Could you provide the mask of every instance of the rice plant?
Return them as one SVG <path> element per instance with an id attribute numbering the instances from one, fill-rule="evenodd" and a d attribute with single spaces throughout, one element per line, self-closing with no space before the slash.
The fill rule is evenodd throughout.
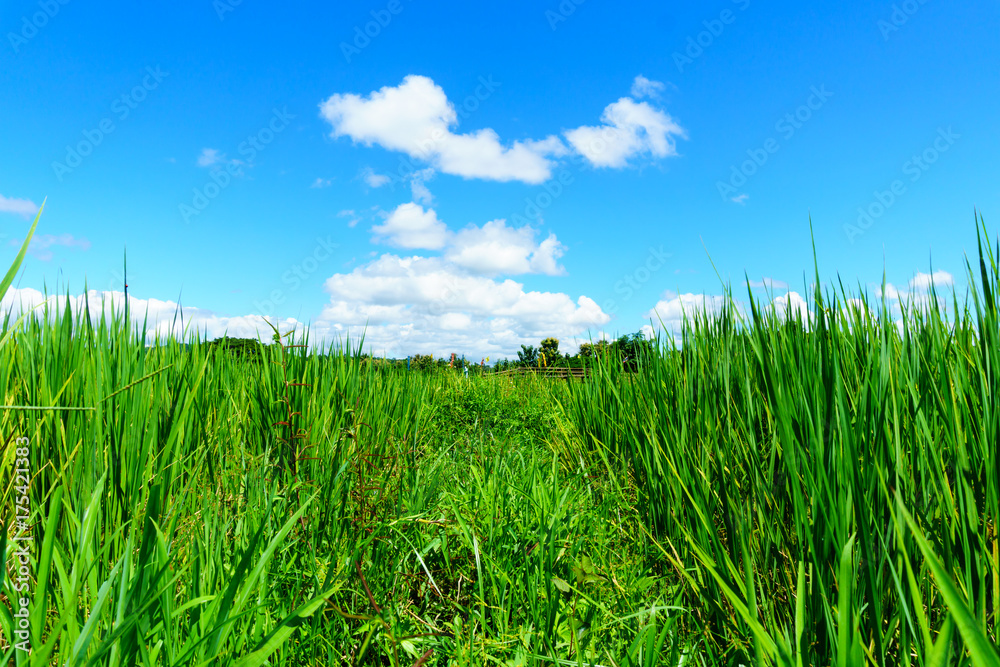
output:
<path id="1" fill-rule="evenodd" d="M 661 557 L 685 585 L 683 604 L 691 610 L 688 632 L 702 637 L 713 664 L 798 665 L 995 665 L 1000 601 L 997 537 L 1000 496 L 1000 423 L 997 253 L 982 235 L 977 263 L 968 265 L 970 284 L 976 287 L 965 301 L 933 294 L 930 303 L 905 305 L 897 323 L 886 302 L 816 288 L 810 318 L 789 317 L 750 298 L 745 317 L 732 299 L 717 318 L 701 313 L 686 322 L 681 346 L 668 339 L 631 375 L 610 361 L 601 366 L 599 381 L 573 386 L 565 410 L 582 440 L 571 453 L 617 478 L 630 471 L 638 485 L 645 522 Z"/>
<path id="2" fill-rule="evenodd" d="M 808 317 L 787 315 L 753 300 L 743 309 L 733 297 L 719 315 L 698 314 L 686 323 L 681 345 L 668 338 L 626 362 L 605 353 L 587 380 L 413 371 L 360 355 L 362 343 L 318 347 L 305 331 L 269 330 L 258 343 L 236 348 L 206 341 L 195 332 L 169 338 L 111 303 L 56 297 L 16 319 L 8 312 L 0 339 L 0 431 L 5 436 L 0 475 L 0 549 L 6 565 L 0 588 L 1 659 L 16 665 L 739 665 L 995 665 L 1000 596 L 997 537 L 1000 423 L 996 385 L 1000 345 L 997 254 L 981 222 L 979 261 L 969 264 L 970 295 L 912 304 L 895 314 L 887 302 L 817 288 Z M 24 633 L 32 652 L 16 649 Z"/>
<path id="3" fill-rule="evenodd" d="M 560 466 L 548 443 L 558 416 L 550 382 L 484 376 L 470 380 L 454 374 L 406 373 L 365 359 L 356 347 L 310 347 L 308 332 L 275 331 L 238 355 L 193 333 L 181 341 L 132 324 L 115 302 L 76 302 L 67 296 L 52 298 L 22 319 L 8 318 L 0 351 L 0 430 L 5 437 L 0 485 L 0 546 L 7 572 L 17 572 L 21 534 L 32 535 L 27 588 L 8 575 L 0 583 L 0 621 L 4 662 L 21 665 L 399 665 L 584 663 L 651 664 L 661 655 L 678 657 L 673 583 L 651 571 L 632 545 L 638 514 Z M 24 489 L 12 471 L 25 438 L 30 481 Z M 20 596 L 28 594 L 27 653 L 19 650 Z M 12 508 L 24 490 L 31 512 L 19 529 Z"/>

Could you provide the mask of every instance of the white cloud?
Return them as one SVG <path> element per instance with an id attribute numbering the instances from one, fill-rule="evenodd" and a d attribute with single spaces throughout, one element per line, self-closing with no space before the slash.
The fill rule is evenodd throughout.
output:
<path id="1" fill-rule="evenodd" d="M 310 188 L 321 189 L 329 187 L 332 183 L 332 179 L 325 179 L 318 177 L 310 186 Z"/>
<path id="2" fill-rule="evenodd" d="M 429 207 L 433 202 L 433 196 L 426 185 L 426 181 L 434 177 L 434 169 L 425 169 L 416 172 L 412 175 L 410 180 L 411 190 L 414 201 Z"/>
<path id="3" fill-rule="evenodd" d="M 377 240 L 383 240 L 393 246 L 410 249 L 420 248 L 434 250 L 442 249 L 445 245 L 448 237 L 448 230 L 445 224 L 438 219 L 434 209 L 425 209 L 418 204 L 412 202 L 401 205 L 389 214 L 385 222 L 372 228 Z"/>
<path id="4" fill-rule="evenodd" d="M 622 98 L 606 107 L 601 118 L 603 126 L 584 126 L 564 133 L 571 146 L 595 167 L 620 168 L 627 166 L 630 158 L 647 154 L 657 158 L 663 158 L 676 155 L 675 137 L 686 138 L 686 132 L 666 113 L 654 108 L 646 102 L 638 102 L 628 97 Z"/>
<path id="5" fill-rule="evenodd" d="M 898 301 L 906 298 L 907 292 L 898 290 L 892 283 L 886 283 L 884 287 L 880 286 L 876 287 L 876 297 L 879 299 L 885 298 L 891 301 Z"/>
<path id="6" fill-rule="evenodd" d="M 354 210 L 349 209 L 345 209 L 338 212 L 337 216 L 349 218 L 348 223 L 348 227 L 352 228 L 356 226 L 360 221 L 360 217 L 356 214 Z"/>
<path id="7" fill-rule="evenodd" d="M 941 270 L 937 270 L 932 274 L 918 272 L 909 282 L 909 287 L 914 290 L 927 291 L 931 289 L 932 285 L 936 288 L 950 287 L 954 285 L 954 277 L 949 273 Z"/>
<path id="8" fill-rule="evenodd" d="M 243 161 L 236 159 L 227 159 L 226 155 L 217 149 L 208 148 L 204 148 L 197 159 L 198 166 L 205 168 L 215 167 L 218 165 L 223 165 L 227 167 L 239 167 L 244 164 Z"/>
<path id="9" fill-rule="evenodd" d="M 366 167 L 362 172 L 362 177 L 366 185 L 374 189 L 381 187 L 389 183 L 391 179 L 386 175 L 376 173 L 371 167 Z"/>
<path id="10" fill-rule="evenodd" d="M 909 290 L 900 289 L 891 283 L 886 283 L 884 287 L 880 285 L 875 286 L 875 296 L 880 300 L 884 298 L 891 302 L 910 302 L 920 304 L 926 304 L 929 297 L 928 293 L 932 286 L 939 289 L 954 286 L 954 275 L 939 269 L 932 274 L 917 272 L 908 284 Z"/>
<path id="11" fill-rule="evenodd" d="M 542 141 L 516 141 L 504 146 L 495 130 L 487 128 L 464 134 L 455 134 L 451 129 L 458 124 L 457 112 L 441 88 L 428 77 L 409 74 L 397 87 L 387 86 L 364 97 L 353 93 L 335 94 L 321 104 L 321 114 L 331 125 L 333 138 L 347 136 L 356 142 L 370 146 L 376 144 L 390 150 L 401 151 L 413 158 L 424 161 L 442 172 L 463 177 L 502 181 L 520 181 L 537 184 L 550 178 L 552 163 L 548 157 L 564 154 L 566 149 L 558 138 L 552 137 Z"/>
<path id="12" fill-rule="evenodd" d="M 170 336 L 186 340 L 195 333 L 212 340 L 224 335 L 255 338 L 259 336 L 268 342 L 272 333 L 261 315 L 223 316 L 207 310 L 193 307 L 182 307 L 176 302 L 159 300 L 154 298 L 142 299 L 129 295 L 128 300 L 130 320 L 138 326 L 147 321 L 149 342 L 158 334 L 163 338 Z M 69 302 L 73 312 L 80 312 L 89 304 L 92 320 L 98 322 L 102 313 L 110 319 L 113 311 L 121 314 L 125 301 L 125 296 L 122 292 L 89 290 L 86 294 L 70 295 Z M 48 301 L 51 311 L 62 310 L 66 303 L 66 295 L 46 295 L 32 288 L 10 288 L 0 303 L 0 308 L 5 312 L 11 311 L 16 316 Z M 303 325 L 293 318 L 272 320 L 283 332 L 295 328 L 301 329 Z M 42 308 L 34 312 L 40 316 Z"/>
<path id="13" fill-rule="evenodd" d="M 320 105 L 321 116 L 331 124 L 333 138 L 350 137 L 354 142 L 402 152 L 442 172 L 469 178 L 537 184 L 548 180 L 557 161 L 570 152 L 559 137 L 553 135 L 540 140 L 527 139 L 504 143 L 493 129 L 485 128 L 462 134 L 452 131 L 458 123 L 458 113 L 441 88 L 426 76 L 408 75 L 399 86 L 386 86 L 365 96 L 352 93 L 334 94 Z M 604 125 L 580 127 L 563 133 L 571 146 L 595 167 L 621 168 L 627 166 L 630 159 L 639 156 L 662 158 L 676 155 L 675 139 L 687 134 L 669 115 L 646 102 L 624 97 L 605 108 L 601 119 Z M 633 83 L 632 93 L 636 98 L 656 96 L 665 86 L 640 75 Z"/>
<path id="14" fill-rule="evenodd" d="M 222 155 L 219 150 L 216 149 L 204 148 L 198 158 L 197 161 L 198 166 L 203 167 L 209 167 L 218 163 L 222 160 Z"/>
<path id="15" fill-rule="evenodd" d="M 414 249 L 443 250 L 443 259 L 454 269 L 474 275 L 489 276 L 531 274 L 563 275 L 564 270 L 559 261 L 566 249 L 551 232 L 542 242 L 536 241 L 537 231 L 529 226 L 517 228 L 508 226 L 503 218 L 488 222 L 481 226 L 471 224 L 454 233 L 438 217 L 435 211 L 410 201 L 385 215 L 385 221 L 372 227 L 375 242 L 383 242 L 399 248 Z"/>
<path id="16" fill-rule="evenodd" d="M 722 310 L 726 301 L 726 297 L 691 293 L 678 295 L 668 290 L 653 309 L 646 313 L 644 317 L 657 321 L 662 321 L 664 326 L 675 325 L 678 330 L 685 317 L 689 320 L 702 313 L 712 316 L 717 316 Z"/>
<path id="17" fill-rule="evenodd" d="M 875 312 L 870 311 L 865 300 L 860 298 L 848 298 L 841 309 L 841 314 L 848 323 L 848 326 L 852 326 L 855 317 L 865 318 L 869 316 L 877 316 Z"/>
<path id="18" fill-rule="evenodd" d="M 782 296 L 776 297 L 772 303 L 779 319 L 789 321 L 793 321 L 800 320 L 805 323 L 810 322 L 811 316 L 808 304 L 797 292 L 792 291 Z"/>
<path id="19" fill-rule="evenodd" d="M 908 289 L 897 288 L 894 284 L 890 283 L 875 286 L 875 297 L 880 300 L 884 298 L 894 312 L 900 312 L 900 306 L 904 304 L 925 309 L 930 306 L 932 300 L 929 293 L 932 287 L 938 290 L 954 287 L 954 276 L 946 271 L 940 270 L 931 273 L 917 272 L 908 283 Z M 946 300 L 938 295 L 938 307 L 946 306 Z"/>
<path id="20" fill-rule="evenodd" d="M 671 291 L 667 291 L 653 309 L 646 313 L 645 317 L 651 320 L 654 327 L 661 329 L 679 344 L 682 342 L 683 324 L 686 319 L 690 322 L 697 317 L 707 316 L 710 320 L 720 316 L 726 308 L 732 308 L 735 317 L 744 320 L 748 316 L 746 304 L 738 300 L 729 301 L 726 296 L 688 293 L 678 295 Z M 784 295 L 775 298 L 768 307 L 764 307 L 764 314 L 774 313 L 782 321 L 793 320 L 799 316 L 807 325 L 812 318 L 807 303 L 797 292 L 789 292 Z"/>
<path id="21" fill-rule="evenodd" d="M 538 245 L 535 241 L 536 231 L 529 227 L 513 228 L 507 226 L 505 220 L 499 219 L 487 223 L 481 227 L 470 225 L 453 236 L 445 256 L 449 261 L 471 272 L 484 275 L 539 273 L 551 275 L 562 275 L 564 270 L 558 263 L 558 259 L 565 253 L 565 248 L 552 233 Z"/>
<path id="22" fill-rule="evenodd" d="M 726 304 L 726 297 L 719 295 L 693 294 L 694 293 L 678 294 L 668 290 L 663 295 L 658 303 L 643 316 L 651 321 L 653 328 L 659 329 L 672 338 L 679 345 L 682 341 L 685 318 L 689 323 L 694 319 L 703 315 L 711 319 L 719 316 Z"/>
<path id="23" fill-rule="evenodd" d="M 384 255 L 350 273 L 333 275 L 325 284 L 332 299 L 318 320 L 328 332 L 359 334 L 365 326 L 366 347 L 391 356 L 425 352 L 443 356 L 453 351 L 495 358 L 514 355 L 522 343 L 535 345 L 547 335 L 569 341 L 611 320 L 592 299 L 582 296 L 575 301 L 564 293 L 526 292 L 522 284 L 509 280 L 496 280 L 467 272 L 442 258 L 406 257 Z"/>
<path id="24" fill-rule="evenodd" d="M 78 248 L 85 251 L 91 247 L 90 241 L 85 238 L 76 238 L 70 234 L 53 235 L 49 234 L 37 234 L 32 236 L 28 251 L 31 255 L 42 261 L 49 261 L 54 257 L 51 247 L 61 247 Z M 19 247 L 23 244 L 23 240 L 13 239 L 8 244 L 13 247 Z"/>
<path id="25" fill-rule="evenodd" d="M 731 198 L 733 202 L 741 205 L 745 205 L 746 201 L 749 199 L 749 195 L 745 193 L 736 196 Z"/>
<path id="26" fill-rule="evenodd" d="M 631 90 L 631 94 L 633 98 L 640 99 L 646 97 L 657 98 L 666 87 L 664 83 L 646 78 L 642 75 L 638 75 L 634 80 Z"/>
<path id="27" fill-rule="evenodd" d="M 39 206 L 31 201 L 26 199 L 8 198 L 0 194 L 0 213 L 9 213 L 21 216 L 27 219 L 33 217 L 38 212 Z"/>
<path id="28" fill-rule="evenodd" d="M 886 283 L 884 290 L 880 284 L 875 290 L 876 298 L 880 300 L 884 298 L 890 315 L 897 318 L 901 317 L 904 309 L 911 311 L 916 310 L 927 312 L 936 306 L 942 312 L 948 307 L 948 300 L 939 293 L 934 296 L 930 293 L 932 285 L 938 292 L 954 286 L 954 278 L 950 273 L 938 270 L 932 274 L 917 272 L 908 284 L 909 289 L 899 289 L 891 283 Z"/>

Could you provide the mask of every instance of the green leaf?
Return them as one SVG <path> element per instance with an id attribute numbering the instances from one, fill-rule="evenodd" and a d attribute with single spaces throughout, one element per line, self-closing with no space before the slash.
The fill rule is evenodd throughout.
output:
<path id="1" fill-rule="evenodd" d="M 960 633 L 964 640 L 973 663 L 977 667 L 1000 667 L 1000 659 L 990 641 L 978 624 L 974 615 L 968 607 L 962 595 L 951 579 L 944 567 L 912 517 L 907 511 L 897 489 L 896 496 L 897 509 L 909 526 L 916 542 L 933 574 L 939 590 L 956 622 Z"/>
<path id="2" fill-rule="evenodd" d="M 304 604 L 290 614 L 255 648 L 253 652 L 237 660 L 234 667 L 259 667 L 264 664 L 268 657 L 278 649 L 298 627 L 302 625 L 319 609 L 324 605 L 327 599 L 338 589 L 334 587 L 329 589 L 321 595 Z"/>
<path id="3" fill-rule="evenodd" d="M 0 300 L 6 295 L 6 292 L 12 283 L 22 263 L 25 256 L 45 205 L 45 201 L 43 201 L 29 230 L 19 252 L 11 266 L 0 284 Z"/>
<path id="4" fill-rule="evenodd" d="M 954 624 L 951 615 L 948 615 L 942 628 L 937 640 L 934 644 L 928 656 L 927 667 L 948 667 L 949 660 L 950 646 L 954 632 Z"/>
<path id="5" fill-rule="evenodd" d="M 853 557 L 854 535 L 852 535 L 842 551 L 838 582 L 838 607 L 837 611 L 838 625 L 838 647 L 837 654 L 839 667 L 849 667 L 850 663 L 849 658 L 850 649 L 853 644 L 853 625 L 852 602 L 854 576 Z"/>

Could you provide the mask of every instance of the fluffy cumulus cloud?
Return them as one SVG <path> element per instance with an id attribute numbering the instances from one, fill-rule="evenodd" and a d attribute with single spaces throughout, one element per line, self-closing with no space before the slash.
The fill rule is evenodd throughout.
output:
<path id="1" fill-rule="evenodd" d="M 653 325 L 676 338 L 683 332 L 683 322 L 704 315 L 710 318 L 717 317 L 722 311 L 726 303 L 725 296 L 687 293 L 688 294 L 677 294 L 671 291 L 667 291 L 653 308 L 645 314 L 646 318 L 652 321 Z"/>
<path id="2" fill-rule="evenodd" d="M 565 135 L 571 146 L 595 167 L 604 168 L 621 168 L 627 166 L 630 159 L 645 155 L 660 158 L 676 155 L 676 137 L 684 138 L 687 134 L 668 114 L 653 107 L 647 102 L 639 102 L 627 97 L 606 106 L 601 118 L 603 124 L 599 126 L 586 126 L 567 131 Z"/>
<path id="3" fill-rule="evenodd" d="M 898 303 L 913 302 L 920 304 L 928 303 L 929 293 L 932 289 L 940 291 L 954 287 L 954 276 L 946 271 L 939 270 L 932 273 L 917 272 L 909 282 L 907 289 L 901 289 L 890 283 L 886 283 L 884 287 L 880 285 L 876 287 L 875 292 L 876 298 Z"/>
<path id="4" fill-rule="evenodd" d="M 568 294 L 527 290 L 508 276 L 522 274 L 560 275 L 564 272 L 558 261 L 565 249 L 553 233 L 540 240 L 537 231 L 529 226 L 511 227 L 502 219 L 450 231 L 433 210 L 411 201 L 386 214 L 383 222 L 372 227 L 375 241 L 406 249 L 441 250 L 440 256 L 431 257 L 385 254 L 347 273 L 336 273 L 324 283 L 331 300 L 311 326 L 313 339 L 357 339 L 363 334 L 367 351 L 399 357 L 420 352 L 442 356 L 453 352 L 497 358 L 514 355 L 522 344 L 533 344 L 550 335 L 562 339 L 567 350 L 611 319 L 592 299 L 581 295 L 574 301 Z"/>
<path id="5" fill-rule="evenodd" d="M 37 213 L 39 206 L 33 202 L 27 199 L 9 198 L 0 194 L 0 213 L 8 213 L 20 216 L 27 219 L 32 217 Z"/>
<path id="6" fill-rule="evenodd" d="M 445 224 L 439 220 L 434 209 L 425 209 L 418 204 L 412 202 L 401 205 L 389 214 L 384 223 L 372 227 L 376 241 L 383 241 L 398 248 L 439 250 L 445 246 L 448 236 L 448 230 Z"/>
<path id="7" fill-rule="evenodd" d="M 916 273 L 908 284 L 908 288 L 900 289 L 890 283 L 874 288 L 874 299 L 867 301 L 857 298 L 850 298 L 842 306 L 842 312 L 850 318 L 856 313 L 866 314 L 869 306 L 874 317 L 885 317 L 899 326 L 903 311 L 927 311 L 936 307 L 944 311 L 948 305 L 948 299 L 939 294 L 935 297 L 931 293 L 931 288 L 941 291 L 954 286 L 954 277 L 944 270 L 931 273 Z M 646 315 L 652 322 L 655 329 L 665 332 L 679 342 L 685 316 L 690 320 L 696 314 L 706 314 L 711 318 L 719 315 L 726 303 L 725 297 L 700 294 L 677 294 L 668 291 Z M 771 301 L 760 306 L 766 317 L 772 315 L 783 321 L 802 321 L 807 327 L 812 325 L 815 315 L 807 300 L 796 291 L 788 291 L 788 284 L 765 277 L 762 281 L 749 280 L 747 284 L 753 289 L 784 290 L 784 294 L 774 296 Z M 737 300 L 733 305 L 738 316 L 745 319 L 749 313 L 747 304 Z"/>
<path id="8" fill-rule="evenodd" d="M 571 152 L 562 138 L 553 135 L 540 139 L 503 141 L 495 130 L 486 128 L 467 133 L 457 133 L 458 113 L 441 87 L 425 76 L 408 75 L 399 86 L 386 86 L 367 95 L 336 93 L 320 104 L 321 116 L 331 124 L 333 138 L 348 137 L 357 143 L 402 152 L 438 171 L 467 178 L 538 184 L 550 179 L 554 165 Z M 623 168 L 636 156 L 665 158 L 676 154 L 675 139 L 686 136 L 684 130 L 666 113 L 639 98 L 656 96 L 664 85 L 641 76 L 633 82 L 632 97 L 624 97 L 604 108 L 601 126 L 583 126 L 563 133 L 572 148 L 595 167 Z"/>
<path id="9" fill-rule="evenodd" d="M 565 272 L 557 262 L 566 249 L 552 233 L 540 243 L 536 242 L 536 231 L 529 227 L 514 228 L 507 226 L 504 219 L 488 222 L 481 227 L 471 225 L 456 233 L 452 239 L 445 255 L 450 262 L 473 273 L 487 275 L 538 273 L 552 275 L 559 275 Z"/>
<path id="10" fill-rule="evenodd" d="M 685 322 L 704 316 L 713 319 L 720 316 L 728 306 L 734 309 L 735 317 L 745 321 L 748 315 L 748 307 L 744 302 L 735 299 L 729 304 L 727 297 L 720 295 L 696 294 L 677 294 L 668 290 L 653 308 L 644 315 L 653 324 L 647 335 L 658 330 L 671 337 L 679 344 L 681 340 Z M 794 321 L 798 319 L 807 324 L 811 321 L 811 312 L 807 302 L 796 292 L 790 291 L 773 299 L 769 304 L 765 304 L 762 309 L 767 314 L 771 314 L 783 321 Z"/>
<path id="11" fill-rule="evenodd" d="M 76 238 L 70 234 L 53 235 L 49 234 L 35 234 L 32 238 L 28 248 L 29 254 L 42 261 L 50 261 L 54 255 L 52 251 L 52 247 L 61 247 L 74 248 L 85 251 L 89 249 L 91 245 L 89 240 L 85 238 Z M 7 244 L 12 247 L 21 247 L 23 240 L 13 239 Z"/>
<path id="12" fill-rule="evenodd" d="M 914 290 L 926 291 L 930 290 L 932 286 L 935 288 L 942 288 L 954 286 L 954 278 L 950 273 L 939 270 L 931 274 L 918 272 L 909 282 L 909 287 Z"/>
<path id="13" fill-rule="evenodd" d="M 793 291 L 781 296 L 776 297 L 773 301 L 774 312 L 783 320 L 809 322 L 810 318 L 810 312 L 808 304 L 802 296 L 796 292 Z"/>
<path id="14" fill-rule="evenodd" d="M 464 177 L 503 181 L 543 182 L 551 176 L 552 162 L 547 158 L 566 152 L 563 143 L 554 137 L 539 141 L 516 141 L 505 144 L 494 130 L 487 128 L 463 134 L 453 132 L 452 128 L 458 125 L 458 113 L 441 88 L 426 76 L 408 75 L 398 87 L 387 86 L 366 96 L 350 93 L 333 95 L 321 104 L 321 115 L 331 124 L 333 137 L 349 137 L 356 142 L 402 152 L 443 172 Z"/>
<path id="15" fill-rule="evenodd" d="M 892 283 L 877 286 L 875 290 L 876 299 L 880 301 L 884 300 L 891 316 L 897 319 L 901 317 L 904 310 L 918 310 L 927 311 L 935 307 L 943 312 L 947 307 L 949 301 L 943 293 L 954 287 L 954 276 L 946 271 L 939 270 L 932 273 L 917 272 L 908 283 L 908 287 L 903 289 L 898 288 Z"/>
<path id="16" fill-rule="evenodd" d="M 410 201 L 385 215 L 385 221 L 372 227 L 373 241 L 405 249 L 442 250 L 444 259 L 457 269 L 475 275 L 491 276 L 529 274 L 563 275 L 564 270 L 559 261 L 566 249 L 552 233 L 539 242 L 537 230 L 527 225 L 519 228 L 508 226 L 504 219 L 493 220 L 481 226 L 471 224 L 454 233 L 438 218 L 435 211 Z"/>
<path id="17" fill-rule="evenodd" d="M 366 348 L 391 355 L 430 353 L 442 356 L 453 351 L 496 358 L 513 355 L 521 344 L 535 344 L 543 337 L 552 336 L 569 341 L 611 320 L 591 298 L 581 296 L 575 300 L 565 293 L 526 291 L 523 285 L 510 279 L 496 279 L 468 272 L 444 258 L 404 257 L 387 254 L 349 273 L 337 274 L 325 281 L 331 299 L 316 323 L 330 335 L 355 335 L 365 332 Z"/>

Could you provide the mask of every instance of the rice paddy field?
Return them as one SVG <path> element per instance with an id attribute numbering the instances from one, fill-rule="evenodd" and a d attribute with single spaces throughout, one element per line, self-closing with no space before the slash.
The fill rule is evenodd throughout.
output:
<path id="1" fill-rule="evenodd" d="M 237 355 L 198 339 L 156 339 L 98 303 L 77 311 L 55 300 L 25 319 L 7 318 L 0 347 L 3 451 L 0 548 L 6 561 L 0 608 L 5 663 L 15 664 L 15 643 L 30 637 L 32 665 L 616 665 L 833 665 L 996 666 L 1000 596 L 997 524 L 1000 517 L 1000 346 L 997 250 L 983 235 L 978 257 L 969 257 L 971 294 L 941 295 L 942 308 L 914 304 L 895 319 L 884 304 L 839 286 L 816 290 L 808 320 L 788 320 L 757 304 L 691 317 L 680 344 L 666 337 L 631 370 L 607 354 L 581 382 L 513 375 L 410 372 L 369 363 L 355 347 L 317 348 L 304 331 L 279 333 L 256 355 Z M 20 598 L 29 599 L 27 618 L 14 616 Z"/>

